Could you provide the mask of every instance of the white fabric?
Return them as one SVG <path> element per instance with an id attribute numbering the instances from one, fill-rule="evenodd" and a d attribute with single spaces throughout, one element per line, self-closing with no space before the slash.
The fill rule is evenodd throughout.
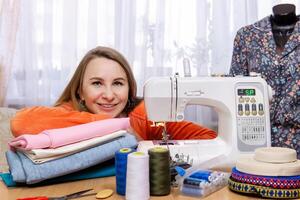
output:
<path id="1" fill-rule="evenodd" d="M 272 13 L 272 5 L 282 2 L 269 0 L 260 1 L 256 0 L 231 0 L 223 1 L 201 0 L 103 0 L 32 0 L 30 1 L 16 1 L 21 10 L 18 19 L 17 39 L 15 51 L 7 51 L 4 43 L 0 41 L 0 55 L 13 60 L 3 67 L 12 71 L 10 77 L 7 72 L 4 77 L 9 77 L 8 93 L 6 99 L 6 105 L 52 105 L 61 93 L 72 75 L 79 61 L 88 50 L 98 45 L 113 47 L 123 53 L 132 65 L 134 73 L 138 83 L 138 94 L 142 96 L 142 88 L 145 80 L 151 76 L 170 76 L 177 72 L 182 76 L 184 75 L 183 64 L 183 58 L 187 58 L 190 62 L 191 76 L 208 75 L 212 73 L 227 73 L 230 65 L 234 35 L 240 27 L 254 22 Z M 192 109 L 190 116 L 196 121 L 213 126 L 217 116 L 211 114 L 211 110 L 206 109 Z M 0 29 L 5 32 L 13 27 L 2 23 Z M 298 2 L 292 1 L 299 10 Z M 4 2 L 12 2 L 12 0 L 4 0 Z"/>
<path id="2" fill-rule="evenodd" d="M 35 163 L 41 163 L 70 155 L 81 151 L 90 148 L 104 143 L 114 139 L 118 137 L 120 137 L 126 134 L 126 131 L 122 130 L 101 137 L 91 138 L 93 139 L 86 140 L 57 148 L 53 149 L 34 149 L 29 151 L 23 150 L 22 151 L 25 155 Z"/>

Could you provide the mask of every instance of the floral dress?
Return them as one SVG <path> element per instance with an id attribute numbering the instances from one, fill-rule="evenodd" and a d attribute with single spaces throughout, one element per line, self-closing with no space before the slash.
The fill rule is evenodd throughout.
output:
<path id="1" fill-rule="evenodd" d="M 272 146 L 287 147 L 297 150 L 298 160 L 300 157 L 300 108 L 299 104 L 300 96 L 300 20 L 296 23 L 293 31 L 283 49 L 280 53 L 276 52 L 276 46 L 272 31 L 270 17 L 268 16 L 253 24 L 241 28 L 237 33 L 235 38 L 230 73 L 232 75 L 249 75 L 249 72 L 253 72 L 260 73 L 262 76 L 272 88 L 275 93 L 270 104 L 271 134 L 271 138 Z"/>

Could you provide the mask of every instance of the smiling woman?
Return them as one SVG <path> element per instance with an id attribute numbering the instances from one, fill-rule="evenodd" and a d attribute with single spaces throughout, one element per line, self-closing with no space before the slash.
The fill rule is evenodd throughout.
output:
<path id="1" fill-rule="evenodd" d="M 11 121 L 12 133 L 17 136 L 27 133 L 36 134 L 48 129 L 62 128 L 110 118 L 130 117 L 131 131 L 135 133 L 138 138 L 145 139 L 161 139 L 162 133 L 162 127 L 152 127 L 150 121 L 148 121 L 143 101 L 136 94 L 136 82 L 130 67 L 125 58 L 120 53 L 113 49 L 106 47 L 96 47 L 88 52 L 81 61 L 69 83 L 56 103 L 54 107 L 49 107 L 37 106 L 20 110 Z M 167 123 L 166 128 L 168 133 L 172 139 L 210 139 L 216 137 L 216 133 L 211 130 L 190 122 Z"/>
<path id="2" fill-rule="evenodd" d="M 87 110 L 91 111 L 92 113 L 101 114 L 101 113 L 110 115 L 112 117 L 117 117 L 121 114 L 127 103 L 128 97 L 129 87 L 126 74 L 120 64 L 116 61 L 105 58 L 96 58 L 91 60 L 87 66 L 83 79 L 82 89 L 79 93 L 81 101 L 86 106 Z"/>

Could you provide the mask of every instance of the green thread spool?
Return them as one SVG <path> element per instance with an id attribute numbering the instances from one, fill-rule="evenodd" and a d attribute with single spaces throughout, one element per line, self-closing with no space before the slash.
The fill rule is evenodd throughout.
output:
<path id="1" fill-rule="evenodd" d="M 149 170 L 150 178 L 149 176 L 150 184 L 150 194 L 156 196 L 161 196 L 170 194 L 171 179 L 170 172 L 170 154 L 168 149 L 161 147 L 156 147 L 148 150 L 149 158 Z"/>

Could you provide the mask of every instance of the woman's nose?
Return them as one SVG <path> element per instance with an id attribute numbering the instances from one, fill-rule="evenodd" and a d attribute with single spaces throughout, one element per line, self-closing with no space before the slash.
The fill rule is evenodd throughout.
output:
<path id="1" fill-rule="evenodd" d="M 106 88 L 105 91 L 104 91 L 102 96 L 104 96 L 102 97 L 108 100 L 110 100 L 114 99 L 114 93 L 112 89 L 110 88 Z"/>

